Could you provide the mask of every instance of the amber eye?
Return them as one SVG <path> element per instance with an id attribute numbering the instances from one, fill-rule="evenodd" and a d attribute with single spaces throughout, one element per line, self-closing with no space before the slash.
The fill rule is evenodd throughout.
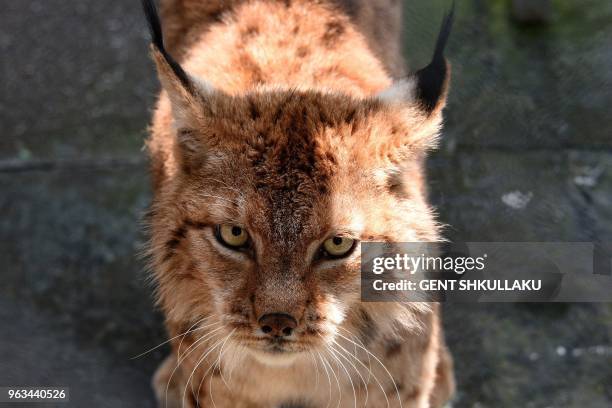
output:
<path id="1" fill-rule="evenodd" d="M 223 244 L 229 247 L 238 249 L 236 248 L 244 247 L 248 242 L 249 236 L 245 229 L 241 227 L 229 224 L 224 224 L 216 227 L 216 236 L 219 241 Z"/>
<path id="2" fill-rule="evenodd" d="M 333 258 L 337 258 L 347 256 L 351 252 L 355 245 L 355 240 L 353 239 L 339 236 L 335 236 L 324 241 L 322 248 L 327 255 Z"/>

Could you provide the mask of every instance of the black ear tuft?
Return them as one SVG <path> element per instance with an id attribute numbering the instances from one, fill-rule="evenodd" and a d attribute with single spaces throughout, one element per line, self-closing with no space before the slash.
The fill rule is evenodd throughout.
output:
<path id="1" fill-rule="evenodd" d="M 428 112 L 433 111 L 442 96 L 447 78 L 448 72 L 448 68 L 444 54 L 444 50 L 451 31 L 453 22 L 455 5 L 454 0 L 450 11 L 443 19 L 436 43 L 434 54 L 431 62 L 416 73 L 417 83 L 417 98 Z"/>
<path id="2" fill-rule="evenodd" d="M 165 48 L 161 23 L 154 0 L 142 0 L 142 5 L 149 26 L 152 42 L 162 55 L 174 73 L 186 89 L 190 91 L 192 90 L 192 85 L 188 75 L 176 60 L 169 54 Z"/>

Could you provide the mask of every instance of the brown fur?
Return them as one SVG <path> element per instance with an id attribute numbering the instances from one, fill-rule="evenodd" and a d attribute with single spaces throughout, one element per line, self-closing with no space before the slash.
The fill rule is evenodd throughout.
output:
<path id="1" fill-rule="evenodd" d="M 396 13 L 385 13 L 392 23 L 379 22 L 381 6 L 396 1 L 360 2 L 347 10 L 347 2 L 292 0 L 223 1 L 167 0 L 162 3 L 166 40 L 188 73 L 207 82 L 186 90 L 158 50 L 152 50 L 164 90 L 158 102 L 148 142 L 155 195 L 151 215 L 152 232 L 151 253 L 160 306 L 165 313 L 174 351 L 155 375 L 154 384 L 161 406 L 167 406 L 238 407 L 275 407 L 285 404 L 303 404 L 308 407 L 337 406 L 353 406 L 353 386 L 359 402 L 368 394 L 368 407 L 394 406 L 413 407 L 442 406 L 453 390 L 452 362 L 444 345 L 437 304 L 359 303 L 359 251 L 342 261 L 312 262 L 313 253 L 327 237 L 340 233 L 360 240 L 439 241 L 438 226 L 427 203 L 423 163 L 426 152 L 435 146 L 446 91 L 433 112 L 425 112 L 419 104 L 400 91 L 402 98 L 376 95 L 392 86 L 391 73 L 399 73 Z M 299 322 L 293 341 L 282 344 L 283 350 L 293 352 L 291 362 L 271 363 L 264 356 L 271 345 L 254 334 L 259 316 L 276 312 L 289 313 Z M 250 252 L 234 253 L 217 243 L 212 232 L 213 226 L 226 223 L 244 226 L 255 243 Z M 362 383 L 370 367 L 372 379 L 367 386 Z M 390 27 L 389 31 L 376 30 L 374 24 Z M 328 354 L 330 345 L 343 356 Z M 391 39 L 391 48 L 382 47 Z"/>

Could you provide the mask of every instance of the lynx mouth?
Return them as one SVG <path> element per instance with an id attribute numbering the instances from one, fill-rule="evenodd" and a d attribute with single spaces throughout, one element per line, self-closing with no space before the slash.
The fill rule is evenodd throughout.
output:
<path id="1" fill-rule="evenodd" d="M 304 347 L 293 341 L 278 338 L 264 341 L 250 342 L 245 345 L 246 351 L 260 363 L 273 366 L 285 366 L 290 365 L 305 352 Z"/>
<path id="2" fill-rule="evenodd" d="M 284 366 L 292 364 L 300 354 L 300 352 L 289 349 L 280 345 L 274 345 L 262 348 L 250 348 L 249 350 L 256 360 L 263 364 L 275 366 Z"/>
<path id="3" fill-rule="evenodd" d="M 274 344 L 264 349 L 265 352 L 268 352 L 274 354 L 283 353 L 292 352 L 282 345 L 278 344 Z"/>
<path id="4" fill-rule="evenodd" d="M 294 342 L 286 340 L 280 339 L 273 339 L 266 342 L 260 346 L 256 348 L 259 351 L 275 355 L 282 354 L 288 354 L 297 352 L 292 346 Z"/>

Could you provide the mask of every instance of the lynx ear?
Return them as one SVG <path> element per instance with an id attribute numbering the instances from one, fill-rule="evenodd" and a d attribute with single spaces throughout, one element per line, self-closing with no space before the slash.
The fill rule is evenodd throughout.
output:
<path id="1" fill-rule="evenodd" d="M 434 54 L 432 60 L 428 65 L 409 77 L 399 80 L 386 90 L 379 94 L 379 98 L 392 102 L 403 102 L 413 103 L 428 116 L 436 115 L 440 113 L 445 104 L 450 78 L 450 66 L 444 56 L 444 50 L 452 27 L 454 12 L 454 2 L 451 11 L 444 17 L 436 43 Z"/>
<path id="2" fill-rule="evenodd" d="M 154 0 L 142 0 L 143 9 L 149 26 L 152 41 L 151 48 L 152 56 L 155 62 L 162 87 L 167 92 L 171 102 L 173 115 L 177 128 L 187 127 L 202 116 L 206 107 L 206 100 L 210 98 L 215 91 L 210 85 L 189 75 L 182 67 L 167 51 L 165 47 L 160 19 L 155 5 Z"/>
<path id="3" fill-rule="evenodd" d="M 158 74 L 162 87 L 167 93 L 170 101 L 176 134 L 176 144 L 178 156 L 182 164 L 183 171 L 187 173 L 200 166 L 206 155 L 206 148 L 201 139 L 201 135 L 196 130 L 203 122 L 205 118 L 213 113 L 213 98 L 218 92 L 210 85 L 188 74 L 182 67 L 167 51 L 164 44 L 161 23 L 153 0 L 142 0 L 143 7 L 149 26 L 152 40 L 151 53 L 156 65 Z"/>

